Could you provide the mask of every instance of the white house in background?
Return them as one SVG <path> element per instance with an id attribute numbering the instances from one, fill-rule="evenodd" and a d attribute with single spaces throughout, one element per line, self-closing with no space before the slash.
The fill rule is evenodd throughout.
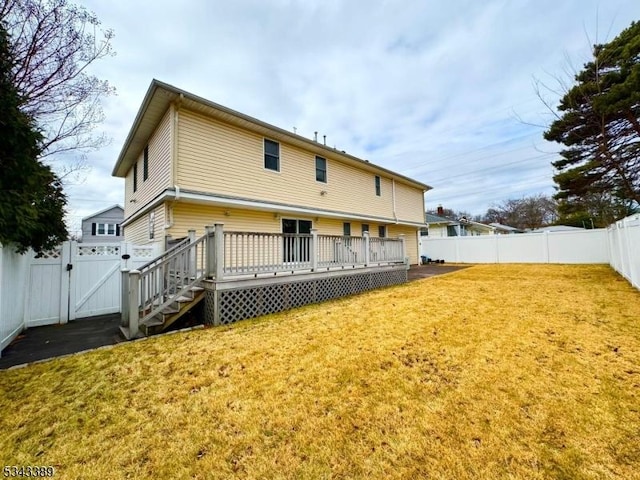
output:
<path id="1" fill-rule="evenodd" d="M 441 216 L 427 213 L 425 219 L 427 226 L 427 236 L 432 237 L 474 236 L 485 235 L 491 235 L 496 233 L 496 228 L 485 224 L 469 220 L 464 217 L 458 220 L 454 220 Z"/>
<path id="2" fill-rule="evenodd" d="M 525 231 L 521 229 L 514 227 L 497 223 L 491 223 L 488 225 L 492 227 L 495 229 L 495 233 L 498 234 L 509 234 L 524 233 Z"/>
<path id="3" fill-rule="evenodd" d="M 563 225 L 552 225 L 530 230 L 531 233 L 555 232 L 581 231 L 586 229 L 579 227 Z"/>
<path id="4" fill-rule="evenodd" d="M 124 219 L 124 210 L 122 206 L 116 204 L 95 213 L 82 219 L 82 242 L 87 243 L 114 242 L 119 242 L 125 240 L 122 232 L 121 225 Z"/>

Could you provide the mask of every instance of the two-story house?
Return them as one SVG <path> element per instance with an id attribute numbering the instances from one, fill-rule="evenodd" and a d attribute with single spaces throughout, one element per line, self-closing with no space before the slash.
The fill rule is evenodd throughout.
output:
<path id="1" fill-rule="evenodd" d="M 208 224 L 223 223 L 226 231 L 277 233 L 309 233 L 313 227 L 321 234 L 359 236 L 366 230 L 373 237 L 394 237 L 405 234 L 407 254 L 412 264 L 419 263 L 418 232 L 425 224 L 424 193 L 431 188 L 427 185 L 320 143 L 269 124 L 153 79 L 113 170 L 113 176 L 125 178 L 125 218 L 122 224 L 126 241 L 141 244 L 156 242 L 164 244 L 166 237 L 183 238 L 189 229 L 195 229 L 200 236 Z"/>
<path id="2" fill-rule="evenodd" d="M 113 205 L 82 219 L 82 242 L 87 243 L 120 242 L 124 239 L 121 233 L 121 224 L 124 219 L 124 210 L 122 206 L 118 205 Z"/>

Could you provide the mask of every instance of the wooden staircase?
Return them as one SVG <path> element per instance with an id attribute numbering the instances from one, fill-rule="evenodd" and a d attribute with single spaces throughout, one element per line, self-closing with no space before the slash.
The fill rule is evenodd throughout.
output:
<path id="1" fill-rule="evenodd" d="M 204 299 L 204 288 L 197 286 L 192 286 L 190 290 L 183 295 L 176 298 L 173 303 L 167 306 L 161 311 L 157 313 L 152 317 L 144 321 L 140 325 L 140 329 L 144 335 L 151 335 L 163 332 L 192 309 Z"/>
<path id="2" fill-rule="evenodd" d="M 183 242 L 139 268 L 129 273 L 127 301 L 129 306 L 122 320 L 120 329 L 126 339 L 130 339 L 160 333 L 168 328 L 192 309 L 205 298 L 204 288 L 200 286 L 206 275 L 206 246 L 207 235 L 195 240 L 195 232 L 190 231 L 188 241 Z"/>

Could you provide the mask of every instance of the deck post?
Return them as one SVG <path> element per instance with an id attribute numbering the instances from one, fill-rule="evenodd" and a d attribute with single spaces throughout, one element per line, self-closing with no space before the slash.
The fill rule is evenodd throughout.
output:
<path id="1" fill-rule="evenodd" d="M 134 338 L 138 335 L 139 323 L 139 316 L 140 282 L 141 272 L 137 270 L 133 270 L 129 272 L 129 338 Z"/>
<path id="2" fill-rule="evenodd" d="M 215 264 L 215 277 L 218 281 L 223 279 L 224 275 L 224 260 L 225 256 L 224 245 L 224 231 L 223 229 L 224 223 L 217 223 L 214 225 L 215 231 L 214 238 L 215 246 L 214 250 Z"/>
<path id="3" fill-rule="evenodd" d="M 400 234 L 399 236 L 401 247 L 401 257 L 407 268 L 408 270 L 409 268 L 409 259 L 406 255 L 406 241 L 405 234 Z"/>
<path id="4" fill-rule="evenodd" d="M 215 249 L 214 234 L 215 234 L 213 226 L 206 226 L 205 229 L 207 238 L 206 239 L 206 244 L 205 253 L 206 257 L 205 261 L 206 273 L 205 277 L 210 278 L 214 276 L 215 272 Z"/>
<path id="5" fill-rule="evenodd" d="M 121 270 L 121 326 L 125 327 L 129 326 L 129 277 L 130 270 L 125 268 Z"/>
<path id="6" fill-rule="evenodd" d="M 311 233 L 310 244 L 309 249 L 311 257 L 311 271 L 316 272 L 318 265 L 318 259 L 319 255 L 318 254 L 319 247 L 318 242 L 318 229 L 311 229 Z"/>
<path id="7" fill-rule="evenodd" d="M 365 231 L 363 232 L 364 254 L 365 255 L 364 262 L 366 268 L 369 265 L 370 261 L 370 236 L 369 231 Z"/>
<path id="8" fill-rule="evenodd" d="M 188 281 L 191 281 L 191 278 L 195 278 L 197 275 L 197 269 L 196 250 L 192 248 L 189 252 L 188 267 L 188 277 L 189 277 Z M 196 242 L 196 231 L 191 228 L 188 232 L 189 244 L 192 245 Z"/>

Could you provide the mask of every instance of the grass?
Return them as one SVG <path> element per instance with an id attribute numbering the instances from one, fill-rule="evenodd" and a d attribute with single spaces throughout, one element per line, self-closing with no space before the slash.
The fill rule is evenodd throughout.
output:
<path id="1" fill-rule="evenodd" d="M 529 478 L 640 478 L 640 293 L 606 266 L 491 266 L 474 267 L 452 274 L 222 327 L 164 336 L 0 373 L 0 465 L 56 465 L 56 478 Z"/>

